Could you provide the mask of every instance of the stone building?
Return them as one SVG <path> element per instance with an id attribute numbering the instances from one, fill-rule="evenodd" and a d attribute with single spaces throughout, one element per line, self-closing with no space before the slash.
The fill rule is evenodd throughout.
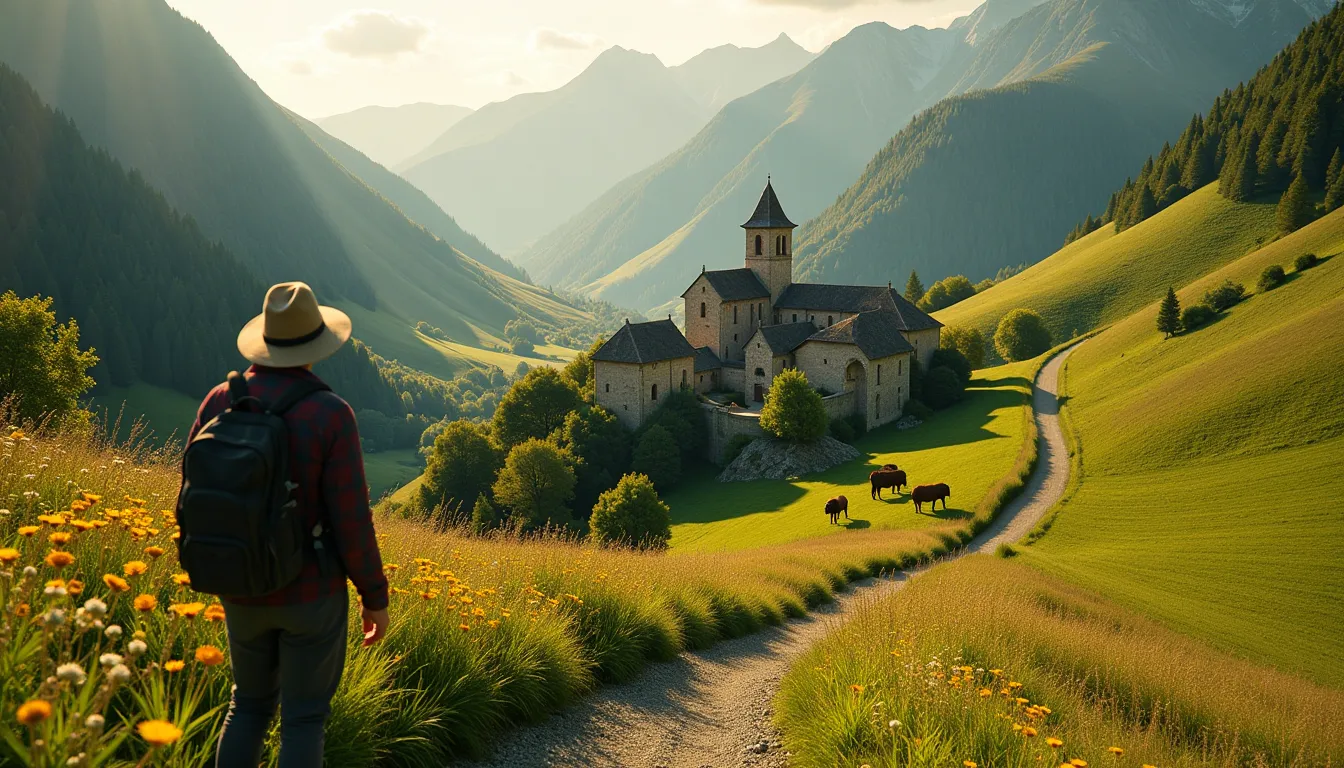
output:
<path id="1" fill-rule="evenodd" d="M 635 427 L 656 407 L 654 386 L 685 385 L 700 393 L 716 390 L 742 392 L 750 405 L 762 403 L 775 375 L 790 367 L 802 370 L 812 385 L 831 394 L 851 393 L 854 412 L 862 414 L 869 428 L 897 419 L 909 395 L 910 360 L 918 359 L 926 368 L 938 347 L 941 323 L 912 304 L 890 286 L 851 286 L 793 282 L 792 224 L 768 181 L 755 211 L 745 225 L 745 267 L 711 272 L 704 268 L 682 295 L 685 305 L 685 336 L 669 321 L 627 324 L 593 356 L 598 402 Z"/>

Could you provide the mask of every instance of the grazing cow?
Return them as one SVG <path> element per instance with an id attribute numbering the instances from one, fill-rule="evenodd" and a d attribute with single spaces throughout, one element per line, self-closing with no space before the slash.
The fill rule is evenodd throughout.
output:
<path id="1" fill-rule="evenodd" d="M 885 464 L 880 468 L 883 470 L 897 470 L 900 468 L 895 464 Z"/>
<path id="2" fill-rule="evenodd" d="M 938 501 L 942 499 L 944 511 L 946 507 L 946 499 L 950 497 L 950 487 L 944 483 L 917 486 L 912 489 L 911 496 L 915 504 L 916 512 L 922 512 L 922 503 L 931 502 L 936 511 Z"/>
<path id="3" fill-rule="evenodd" d="M 831 524 L 838 524 L 839 515 L 843 513 L 846 519 L 849 520 L 848 511 L 848 502 L 845 496 L 841 495 L 834 498 L 829 499 L 825 504 L 824 512 L 829 516 Z"/>
<path id="4" fill-rule="evenodd" d="M 885 488 L 891 488 L 895 492 L 899 492 L 900 488 L 907 484 L 907 477 L 905 471 L 893 469 L 880 469 L 870 473 L 870 498 L 881 499 L 881 491 Z"/>

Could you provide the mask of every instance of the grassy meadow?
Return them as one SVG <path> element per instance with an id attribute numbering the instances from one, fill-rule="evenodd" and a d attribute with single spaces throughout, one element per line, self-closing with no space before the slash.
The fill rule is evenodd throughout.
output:
<path id="1" fill-rule="evenodd" d="M 1222 198 L 1212 184 L 1189 195 L 1158 215 L 1118 234 L 1106 225 L 993 288 L 934 314 L 944 324 L 979 328 L 990 341 L 1000 319 L 1014 308 L 1034 308 L 1044 319 L 1058 341 L 1119 320 L 1162 297 L 1168 287 L 1184 285 L 1258 248 L 1274 234 L 1274 202 L 1235 203 Z"/>
<path id="2" fill-rule="evenodd" d="M 672 550 L 677 551 L 720 551 L 770 546 L 819 536 L 850 535 L 860 530 L 925 529 L 940 531 L 963 527 L 992 486 L 1011 470 L 1033 425 L 1030 404 L 1031 381 L 1040 361 L 1030 361 L 977 371 L 964 401 L 935 415 L 916 429 L 901 431 L 889 426 L 868 433 L 854 444 L 864 456 L 830 470 L 787 481 L 719 483 L 708 469 L 665 495 L 672 514 Z M 871 499 L 867 473 L 890 462 L 906 470 L 912 485 L 945 482 L 954 490 L 948 509 L 916 514 L 907 488 L 899 494 L 884 492 L 882 501 Z M 823 513 L 824 501 L 842 493 L 848 498 L 850 520 L 834 526 Z"/>
<path id="3" fill-rule="evenodd" d="M 169 439 L 183 441 L 195 418 L 199 402 L 177 391 L 144 383 L 139 383 L 126 387 L 105 386 L 100 388 L 88 407 L 99 416 L 100 422 L 116 426 L 116 440 L 123 441 L 129 439 L 137 422 L 152 432 L 141 436 L 159 444 Z"/>
<path id="4" fill-rule="evenodd" d="M 803 656 L 785 677 L 775 707 L 793 765 L 810 768 L 865 764 L 877 768 L 971 765 L 1017 768 L 1046 765 L 1141 766 L 1323 766 L 1344 761 L 1344 692 L 1214 650 L 1141 614 L 1019 562 L 976 554 L 932 569 L 910 583 L 893 598 L 872 601 Z"/>
<path id="5" fill-rule="evenodd" d="M 1070 359 L 1066 373 L 1067 414 L 1079 445 L 1080 482 L 1058 509 L 1047 534 L 1023 551 L 1025 560 L 1236 653 L 1344 688 L 1344 574 L 1339 567 L 1344 530 L 1339 501 L 1344 498 L 1344 342 L 1337 330 L 1344 327 L 1344 259 L 1334 257 L 1300 274 L 1291 272 L 1294 257 L 1308 251 L 1323 257 L 1344 252 L 1344 214 L 1336 213 L 1210 274 L 1177 293 L 1184 305 L 1227 278 L 1251 287 L 1264 267 L 1276 263 L 1289 268 L 1289 282 L 1269 292 L 1250 296 L 1209 326 L 1165 341 L 1153 328 L 1156 306 L 1147 307 L 1089 342 Z"/>

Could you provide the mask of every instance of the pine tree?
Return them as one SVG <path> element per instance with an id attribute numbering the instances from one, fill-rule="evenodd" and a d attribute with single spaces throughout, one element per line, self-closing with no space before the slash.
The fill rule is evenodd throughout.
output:
<path id="1" fill-rule="evenodd" d="M 1341 148 L 1336 148 L 1327 169 L 1324 186 L 1327 190 L 1334 186 L 1338 180 L 1340 175 L 1341 167 L 1344 163 L 1344 158 L 1341 157 Z"/>
<path id="2" fill-rule="evenodd" d="M 1326 214 L 1333 211 L 1344 205 L 1344 172 L 1337 172 L 1333 181 L 1327 189 L 1324 204 Z M 1336 156 L 1338 159 L 1338 150 Z"/>
<path id="3" fill-rule="evenodd" d="M 1181 176 L 1181 186 L 1188 190 L 1193 191 L 1199 189 L 1213 180 L 1213 169 L 1207 140 L 1201 140 L 1195 144 L 1186 163 Z"/>
<path id="4" fill-rule="evenodd" d="M 1161 303 L 1157 317 L 1157 329 L 1164 334 L 1166 338 L 1170 338 L 1181 330 L 1180 314 L 1181 310 L 1179 301 L 1173 289 L 1169 288 L 1168 293 Z"/>
<path id="5" fill-rule="evenodd" d="M 925 289 L 918 276 L 916 271 L 912 271 L 906 285 L 904 295 L 907 300 L 914 304 L 918 304 L 925 294 Z"/>
<path id="6" fill-rule="evenodd" d="M 1294 179 L 1280 200 L 1277 210 L 1277 221 L 1280 233 L 1286 234 L 1295 231 L 1311 221 L 1311 204 L 1304 174 L 1299 174 Z"/>
<path id="7" fill-rule="evenodd" d="M 1132 213 L 1130 219 L 1131 225 L 1140 223 L 1153 215 L 1157 212 L 1157 203 L 1150 188 L 1146 185 L 1139 190 L 1139 194 L 1135 201 Z"/>

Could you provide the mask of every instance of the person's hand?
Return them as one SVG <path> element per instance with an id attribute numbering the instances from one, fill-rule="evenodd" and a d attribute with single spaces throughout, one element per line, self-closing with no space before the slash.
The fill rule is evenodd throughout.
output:
<path id="1" fill-rule="evenodd" d="M 386 608 L 379 610 L 371 610 L 364 607 L 361 612 L 364 636 L 362 645 L 367 647 L 379 642 L 384 638 L 390 621 L 389 614 Z"/>

